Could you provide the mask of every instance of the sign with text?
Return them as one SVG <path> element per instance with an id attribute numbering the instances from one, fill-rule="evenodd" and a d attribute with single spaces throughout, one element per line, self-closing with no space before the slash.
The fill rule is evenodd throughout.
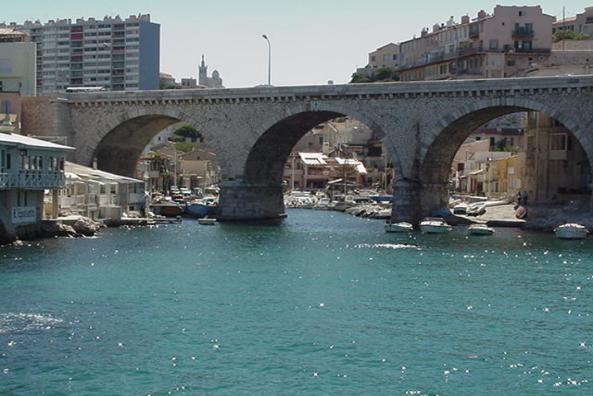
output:
<path id="1" fill-rule="evenodd" d="M 36 223 L 37 217 L 37 211 L 36 207 L 16 207 L 12 209 L 12 220 L 13 224 L 31 224 Z"/>

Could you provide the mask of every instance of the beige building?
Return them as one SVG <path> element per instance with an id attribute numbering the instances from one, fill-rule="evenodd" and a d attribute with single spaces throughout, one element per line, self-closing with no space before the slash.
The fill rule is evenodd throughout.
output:
<path id="1" fill-rule="evenodd" d="M 587 157 L 582 147 L 574 135 L 559 122 L 541 113 L 529 112 L 526 134 L 527 143 L 525 181 L 525 189 L 533 201 L 540 202 L 563 202 L 583 199 L 589 201 L 591 192 L 591 168 Z"/>
<path id="2" fill-rule="evenodd" d="M 36 95 L 36 44 L 28 41 L 26 34 L 14 30 L 10 28 L 0 28 L 0 92 L 15 92 L 25 96 L 32 96 Z"/>
<path id="3" fill-rule="evenodd" d="M 426 80 L 460 78 L 497 78 L 517 76 L 524 70 L 529 68 L 532 63 L 544 62 L 552 47 L 552 25 L 556 18 L 544 14 L 540 6 L 496 6 L 492 16 L 481 10 L 474 20 L 465 15 L 458 24 L 452 16 L 446 23 L 434 25 L 432 31 L 424 29 L 419 37 L 400 43 L 400 77 L 402 81 Z"/>
<path id="4" fill-rule="evenodd" d="M 398 44 L 392 43 L 383 46 L 370 53 L 368 63 L 370 69 L 374 71 L 374 70 L 382 68 L 386 68 L 395 69 L 399 67 L 399 59 L 400 49 Z"/>
<path id="5" fill-rule="evenodd" d="M 564 30 L 570 30 L 575 32 L 593 36 L 593 6 L 585 8 L 584 12 L 572 17 L 562 19 L 558 21 L 553 24 L 553 33 Z"/>

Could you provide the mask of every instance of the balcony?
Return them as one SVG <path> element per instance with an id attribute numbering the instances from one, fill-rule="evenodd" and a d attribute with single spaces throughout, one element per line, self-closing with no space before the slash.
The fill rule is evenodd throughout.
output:
<path id="1" fill-rule="evenodd" d="M 523 27 L 518 27 L 513 30 L 512 37 L 515 39 L 521 40 L 528 39 L 532 39 L 534 36 L 534 32 L 532 29 Z"/>
<path id="2" fill-rule="evenodd" d="M 15 188 L 30 189 L 51 189 L 64 187 L 65 181 L 64 172 L 59 171 L 21 171 L 17 173 L 0 173 L 0 189 L 11 189 Z"/>

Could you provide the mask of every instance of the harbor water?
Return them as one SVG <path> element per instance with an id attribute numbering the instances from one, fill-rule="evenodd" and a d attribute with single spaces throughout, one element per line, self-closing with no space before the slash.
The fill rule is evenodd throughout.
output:
<path id="1" fill-rule="evenodd" d="M 0 248 L 0 394 L 152 394 L 402 394 L 417 395 L 456 394 L 593 394 L 593 241 L 562 242 L 550 235 L 534 234 L 512 229 L 499 229 L 493 237 L 467 238 L 462 228 L 448 235 L 401 235 L 384 233 L 382 222 L 356 218 L 341 213 L 293 210 L 281 224 L 199 226 L 195 220 L 156 228 L 110 229 L 91 239 L 58 239 L 36 242 L 29 246 Z"/>

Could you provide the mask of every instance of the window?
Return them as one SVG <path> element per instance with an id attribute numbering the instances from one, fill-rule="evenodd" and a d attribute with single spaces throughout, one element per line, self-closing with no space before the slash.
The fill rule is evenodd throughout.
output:
<path id="1" fill-rule="evenodd" d="M 489 47 L 491 50 L 495 50 L 498 49 L 498 40 L 496 39 L 491 39 L 489 43 Z"/>
<path id="2" fill-rule="evenodd" d="M 371 56 L 371 62 L 375 62 L 376 61 L 376 57 L 375 56 Z"/>
<path id="3" fill-rule="evenodd" d="M 568 135 L 564 133 L 556 133 L 550 135 L 550 150 L 555 151 L 567 151 L 568 147 Z"/>
<path id="4" fill-rule="evenodd" d="M 521 17 L 526 16 L 526 12 L 524 11 L 519 11 L 519 17 Z"/>
<path id="5" fill-rule="evenodd" d="M 115 184 L 111 184 L 110 187 L 110 193 L 112 194 L 116 194 L 117 192 L 117 185 Z"/>
<path id="6" fill-rule="evenodd" d="M 106 193 L 106 189 L 104 184 L 101 184 L 100 187 L 100 194 L 103 195 Z"/>

